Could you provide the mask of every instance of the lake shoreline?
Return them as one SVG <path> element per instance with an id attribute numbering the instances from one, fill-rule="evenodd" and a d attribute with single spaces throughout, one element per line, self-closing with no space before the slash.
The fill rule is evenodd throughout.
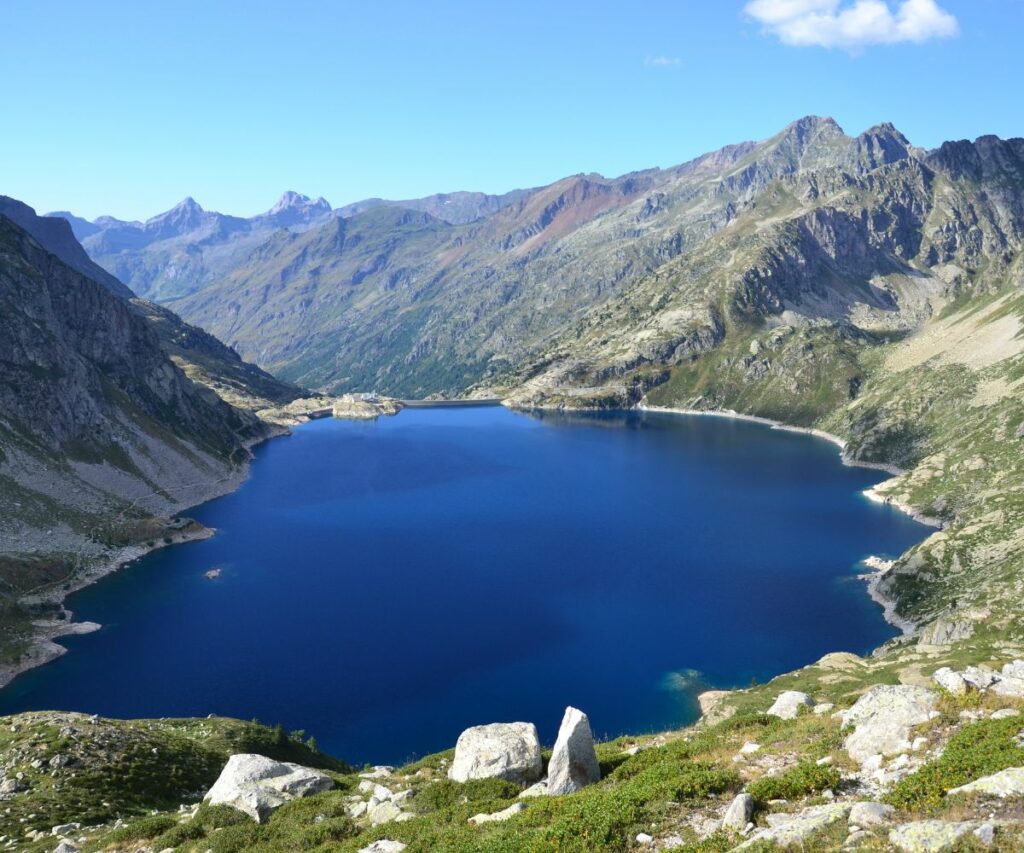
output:
<path id="1" fill-rule="evenodd" d="M 884 485 L 906 472 L 895 465 L 867 462 L 852 458 L 846 452 L 846 442 L 839 436 L 819 429 L 790 425 L 764 417 L 744 414 L 728 410 L 699 410 L 654 406 L 640 403 L 634 409 L 640 411 L 684 415 L 693 415 L 726 418 L 762 424 L 778 430 L 800 433 L 827 440 L 839 448 L 841 461 L 844 465 L 884 471 L 890 474 L 890 478 L 863 491 L 862 495 L 872 502 L 890 505 L 920 523 L 941 530 L 946 525 L 941 520 L 927 516 L 908 505 L 884 494 L 881 490 Z M 901 631 L 904 637 L 910 636 L 920 628 L 916 623 L 897 614 L 897 601 L 884 594 L 879 587 L 886 574 L 892 567 L 892 561 L 884 566 L 877 564 L 886 562 L 870 556 L 865 562 L 865 566 L 873 571 L 857 576 L 866 582 L 868 596 L 881 607 L 886 622 Z"/>
<path id="2" fill-rule="evenodd" d="M 846 454 L 846 442 L 840 436 L 818 429 L 791 425 L 765 417 L 748 415 L 727 410 L 697 410 L 651 406 L 641 403 L 633 410 L 638 411 L 688 415 L 718 417 L 758 423 L 778 430 L 803 434 L 827 440 L 839 448 L 841 461 L 845 466 L 863 468 L 883 471 L 891 475 L 889 479 L 877 484 L 861 492 L 865 497 L 873 502 L 891 505 L 921 524 L 943 530 L 947 524 L 941 519 L 926 515 L 913 507 L 887 495 L 882 491 L 883 487 L 893 479 L 906 473 L 906 470 L 890 464 L 859 460 Z"/>
<path id="3" fill-rule="evenodd" d="M 171 536 L 171 542 L 155 541 L 152 546 L 142 545 L 128 546 L 76 576 L 68 588 L 51 588 L 37 593 L 37 601 L 45 600 L 62 607 L 67 597 L 132 564 L 152 552 L 169 545 L 204 539 L 215 535 L 217 530 L 200 526 Z M 101 626 L 88 622 L 73 623 L 72 613 L 65 608 L 64 619 L 37 623 L 37 632 L 27 653 L 17 663 L 0 666 L 0 689 L 23 673 L 57 659 L 66 653 L 68 649 L 54 641 L 60 637 L 97 631 Z M 758 423 L 777 429 L 809 435 L 827 440 L 839 448 L 844 464 L 883 470 L 895 476 L 900 471 L 894 467 L 847 459 L 844 454 L 845 444 L 839 437 L 822 431 L 774 422 L 769 419 L 725 411 L 697 411 L 640 405 L 623 411 L 632 411 L 730 418 Z M 867 593 L 883 610 L 884 619 L 906 635 L 916 630 L 917 626 L 895 615 L 895 604 L 877 590 L 884 573 L 877 572 L 858 576 L 867 581 Z M 251 470 L 252 453 L 250 458 L 228 477 L 224 478 L 201 500 L 181 506 L 178 513 L 236 491 L 248 480 Z M 248 445 L 250 449 L 270 439 L 290 434 L 291 430 L 284 429 L 262 437 Z M 873 500 L 883 500 L 881 496 L 868 496 Z"/>
<path id="4" fill-rule="evenodd" d="M 107 558 L 90 561 L 66 579 L 20 596 L 18 602 L 29 607 L 50 606 L 60 609 L 63 618 L 33 621 L 34 633 L 27 640 L 27 646 L 18 661 L 0 663 L 0 689 L 5 688 L 20 675 L 51 662 L 67 653 L 68 648 L 55 641 L 62 637 L 85 634 L 100 630 L 102 626 L 94 622 L 74 622 L 73 612 L 65 606 L 68 597 L 131 565 L 150 554 L 167 547 L 207 539 L 215 535 L 216 530 L 193 521 L 188 529 L 180 531 L 166 530 L 154 538 L 150 544 L 140 542 L 118 548 Z M 175 516 L 188 510 L 237 491 L 249 478 L 253 448 L 271 439 L 291 435 L 291 430 L 285 427 L 268 424 L 268 433 L 243 445 L 249 457 L 228 475 L 211 483 L 209 491 L 199 500 L 182 501 L 175 509 Z"/>

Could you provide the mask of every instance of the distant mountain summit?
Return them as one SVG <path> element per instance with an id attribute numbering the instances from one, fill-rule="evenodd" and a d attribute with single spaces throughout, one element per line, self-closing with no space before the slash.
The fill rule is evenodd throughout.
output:
<path id="1" fill-rule="evenodd" d="M 278 227 L 286 228 L 301 225 L 307 225 L 315 221 L 324 219 L 332 214 L 332 209 L 329 203 L 322 197 L 314 199 L 306 195 L 291 191 L 286 191 L 271 209 L 261 216 L 254 218 Z"/>
<path id="2" fill-rule="evenodd" d="M 326 200 L 288 191 L 265 213 L 247 219 L 206 210 L 193 197 L 187 197 L 169 210 L 141 222 L 121 220 L 111 216 L 102 216 L 91 222 L 66 211 L 54 212 L 46 216 L 66 220 L 90 256 L 116 278 L 129 283 L 135 292 L 147 298 L 166 299 L 188 294 L 235 267 L 254 249 L 279 229 L 300 230 L 325 223 L 336 215 Z"/>
<path id="3" fill-rule="evenodd" d="M 224 217 L 216 213 L 208 213 L 191 197 L 187 197 L 168 211 L 153 217 L 146 221 L 140 230 L 145 234 L 149 242 L 185 235 L 209 226 Z"/>

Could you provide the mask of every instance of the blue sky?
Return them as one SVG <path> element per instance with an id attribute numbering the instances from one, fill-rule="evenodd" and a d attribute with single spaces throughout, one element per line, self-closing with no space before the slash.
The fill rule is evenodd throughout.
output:
<path id="1" fill-rule="evenodd" d="M 546 183 L 577 171 L 616 174 L 651 166 L 669 166 L 730 142 L 766 137 L 804 114 L 831 115 L 851 134 L 882 121 L 893 121 L 916 144 L 930 148 L 949 138 L 1024 135 L 1022 36 L 1024 32 L 1024 0 L 888 0 L 837 0 L 686 0 L 466 2 L 316 0 L 160 3 L 5 0 L 0 67 L 5 83 L 0 122 L 0 193 L 23 199 L 41 211 L 67 208 L 81 215 L 147 218 L 191 194 L 206 208 L 246 216 L 264 210 L 287 188 L 325 197 L 335 206 L 369 196 L 401 198 L 463 188 L 494 192 Z"/>

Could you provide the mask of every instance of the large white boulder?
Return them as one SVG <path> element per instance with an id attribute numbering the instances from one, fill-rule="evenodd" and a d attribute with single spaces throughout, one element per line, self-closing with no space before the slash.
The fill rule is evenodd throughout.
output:
<path id="1" fill-rule="evenodd" d="M 779 717 L 783 719 L 795 719 L 802 708 L 812 709 L 816 704 L 813 698 L 807 694 L 799 691 L 785 691 L 779 695 L 773 705 L 768 709 L 767 714 Z"/>
<path id="2" fill-rule="evenodd" d="M 231 756 L 215 783 L 206 794 L 205 799 L 212 805 L 228 805 L 251 816 L 258 822 L 262 822 L 275 810 L 291 800 L 331 789 L 335 784 L 330 777 L 319 771 L 296 764 L 278 762 L 259 754 L 237 754 Z"/>
<path id="3" fill-rule="evenodd" d="M 533 723 L 515 722 L 511 723 L 498 723 L 473 727 L 462 732 L 457 741 L 454 758 L 448 773 L 449 779 L 463 783 L 471 779 L 500 778 L 520 784 L 531 784 L 539 779 L 543 770 L 540 745 L 536 727 Z"/>
<path id="4" fill-rule="evenodd" d="M 853 726 L 853 732 L 847 736 L 844 745 L 851 758 L 862 764 L 877 755 L 885 756 L 908 751 L 912 749 L 911 728 L 932 719 L 939 694 L 929 689 L 910 685 L 877 685 L 861 696 L 853 706 L 842 714 L 844 726 Z"/>
<path id="5" fill-rule="evenodd" d="M 547 793 L 553 795 L 570 794 L 600 780 L 600 769 L 588 716 L 577 708 L 567 707 L 563 717 L 548 768 Z"/>

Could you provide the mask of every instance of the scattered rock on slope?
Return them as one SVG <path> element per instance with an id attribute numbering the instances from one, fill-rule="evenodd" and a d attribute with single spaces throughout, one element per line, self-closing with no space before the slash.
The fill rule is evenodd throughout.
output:
<path id="1" fill-rule="evenodd" d="M 600 769 L 588 716 L 577 708 L 567 707 L 562 720 L 548 769 L 547 793 L 555 795 L 572 793 L 600 780 Z"/>
<path id="2" fill-rule="evenodd" d="M 330 777 L 316 770 L 296 764 L 278 762 L 259 754 L 237 754 L 231 756 L 217 780 L 204 798 L 212 805 L 222 804 L 230 806 L 249 815 L 261 823 L 275 810 L 291 800 L 331 789 L 335 784 Z"/>
<path id="3" fill-rule="evenodd" d="M 469 823 L 474 824 L 478 824 L 490 822 L 502 822 L 523 811 L 528 807 L 524 802 L 516 802 L 504 809 L 494 813 L 483 813 L 473 816 L 468 819 Z"/>
<path id="4" fill-rule="evenodd" d="M 735 797 L 727 809 L 722 821 L 722 828 L 729 831 L 742 832 L 751 821 L 755 805 L 753 796 L 748 793 L 741 793 Z"/>
<path id="5" fill-rule="evenodd" d="M 947 667 L 943 667 L 935 672 L 932 677 L 936 685 L 955 695 L 961 695 L 966 693 L 968 689 L 968 684 L 960 674 Z"/>
<path id="6" fill-rule="evenodd" d="M 816 703 L 812 697 L 805 693 L 797 691 L 785 691 L 777 697 L 776 701 L 766 713 L 785 719 L 795 719 L 802 707 L 813 708 Z"/>
<path id="7" fill-rule="evenodd" d="M 735 849 L 739 850 L 749 848 L 768 842 L 780 847 L 791 845 L 800 845 L 817 833 L 841 821 L 846 820 L 851 808 L 850 803 L 835 803 L 807 808 L 792 816 L 787 816 L 785 820 L 776 825 L 755 833 L 745 842 Z"/>
<path id="8" fill-rule="evenodd" d="M 1001 798 L 1024 796 L 1024 768 L 1009 768 L 988 776 L 983 777 L 965 785 L 953 789 L 948 792 L 950 795 L 971 793 L 997 796 Z"/>
<path id="9" fill-rule="evenodd" d="M 867 801 L 854 803 L 849 816 L 849 823 L 863 828 L 875 826 L 888 822 L 895 811 L 894 807 L 876 802 Z"/>
<path id="10" fill-rule="evenodd" d="M 360 849 L 357 853 L 400 853 L 406 849 L 407 845 L 398 841 L 385 839 L 376 841 L 369 845 Z"/>
<path id="11" fill-rule="evenodd" d="M 912 727 L 925 722 L 933 717 L 938 694 L 926 688 L 907 685 L 877 685 L 861 696 L 851 708 L 843 713 L 844 726 L 853 726 L 853 732 L 846 737 L 845 746 L 851 758 L 862 764 L 875 755 L 889 755 L 910 750 L 912 746 L 910 735 Z"/>
<path id="12" fill-rule="evenodd" d="M 937 853 L 952 849 L 961 838 L 969 833 L 978 831 L 982 826 L 973 822 L 949 822 L 937 820 L 923 820 L 899 826 L 890 831 L 889 840 L 897 849 L 906 853 Z"/>

